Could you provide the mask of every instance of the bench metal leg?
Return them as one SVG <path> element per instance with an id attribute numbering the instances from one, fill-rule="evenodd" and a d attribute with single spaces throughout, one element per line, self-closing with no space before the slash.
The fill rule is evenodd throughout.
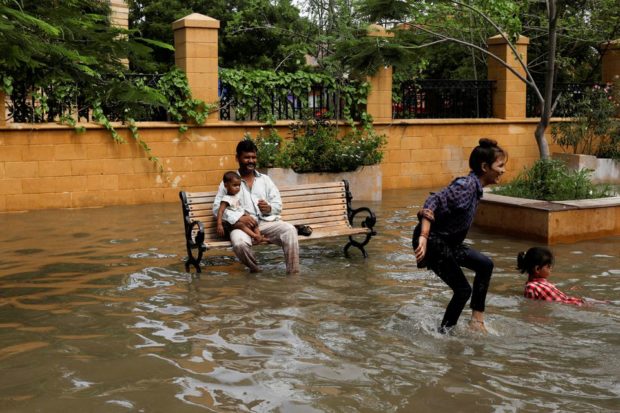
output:
<path id="1" fill-rule="evenodd" d="M 191 246 L 187 244 L 187 251 L 188 255 L 186 263 L 185 261 L 185 266 L 186 272 L 190 272 L 190 265 L 194 266 L 196 270 L 196 273 L 201 273 L 200 263 L 203 255 L 204 249 L 199 247 L 198 250 L 197 257 L 194 257 Z"/>
<path id="2" fill-rule="evenodd" d="M 351 246 L 358 248 L 361 252 L 364 258 L 368 258 L 368 255 L 364 247 L 368 244 L 372 235 L 371 233 L 367 234 L 366 233 L 366 237 L 363 242 L 359 242 L 355 240 L 354 240 L 352 236 L 349 237 L 349 242 L 345 245 L 344 249 L 344 253 L 345 257 L 349 258 L 350 256 L 348 251 Z"/>
<path id="3" fill-rule="evenodd" d="M 354 209 L 352 207 L 352 201 L 353 197 L 350 191 L 348 181 L 344 180 L 347 205 L 347 214 L 350 225 L 353 226 L 356 215 L 360 213 L 367 214 L 366 218 L 361 222 L 361 226 L 370 230 L 365 236 L 364 240 L 360 242 L 353 239 L 353 236 L 349 236 L 349 241 L 344 248 L 344 256 L 349 257 L 349 249 L 352 245 L 361 251 L 364 258 L 369 257 L 364 247 L 368 244 L 372 236 L 376 235 L 376 231 L 374 230 L 374 226 L 376 223 L 376 216 L 369 208 L 365 207 Z"/>
<path id="4" fill-rule="evenodd" d="M 371 230 L 365 234 L 365 239 L 360 242 L 353 239 L 353 236 L 349 236 L 349 242 L 345 245 L 344 249 L 344 253 L 346 257 L 350 257 L 348 251 L 351 246 L 358 248 L 363 254 L 364 258 L 369 257 L 364 247 L 368 244 L 372 236 L 376 235 L 376 231 L 373 229 L 376 222 L 376 217 L 372 211 L 366 207 L 362 207 L 355 210 L 351 212 L 350 219 L 352 225 L 353 221 L 353 217 L 360 212 L 369 214 L 364 220 L 361 224 L 362 227 L 368 228 Z"/>

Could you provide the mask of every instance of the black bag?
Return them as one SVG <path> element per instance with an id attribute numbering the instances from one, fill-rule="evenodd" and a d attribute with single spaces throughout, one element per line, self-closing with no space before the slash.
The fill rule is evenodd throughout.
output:
<path id="1" fill-rule="evenodd" d="M 298 235 L 305 236 L 309 236 L 311 235 L 313 231 L 311 227 L 306 225 L 294 225 L 297 230 Z"/>

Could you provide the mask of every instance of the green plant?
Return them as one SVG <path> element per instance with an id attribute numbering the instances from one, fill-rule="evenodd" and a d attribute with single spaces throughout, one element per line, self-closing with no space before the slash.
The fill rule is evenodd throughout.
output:
<path id="1" fill-rule="evenodd" d="M 373 129 L 369 119 L 365 117 L 360 127 L 352 126 L 350 130 L 339 137 L 339 129 L 336 125 L 325 120 L 311 120 L 297 123 L 291 126 L 292 138 L 285 142 L 273 127 L 266 135 L 262 128 L 255 140 L 258 150 L 258 167 L 272 167 L 291 168 L 297 173 L 312 172 L 341 172 L 352 171 L 363 165 L 372 165 L 380 163 L 383 157 L 383 147 L 386 142 L 386 136 L 377 134 Z M 246 139 L 252 139 L 250 135 L 246 133 Z"/>
<path id="2" fill-rule="evenodd" d="M 575 171 L 568 168 L 562 161 L 550 159 L 546 160 L 540 158 L 530 169 L 525 169 L 511 182 L 503 186 L 495 188 L 492 192 L 497 194 L 522 198 L 554 201 L 597 198 L 613 196 L 611 189 L 607 184 L 599 186 L 592 184 L 590 177 L 593 171 L 585 169 Z"/>
<path id="3" fill-rule="evenodd" d="M 198 99 L 193 99 L 185 73 L 175 68 L 162 76 L 157 84 L 157 91 L 163 95 L 165 99 L 166 107 L 167 112 L 172 120 L 181 123 L 191 122 L 200 125 L 205 123 L 208 113 L 216 108 L 217 104 L 208 104 Z M 188 128 L 182 124 L 180 128 L 182 132 Z"/>
<path id="4" fill-rule="evenodd" d="M 600 158 L 620 158 L 620 120 L 615 118 L 618 108 L 617 100 L 613 99 L 611 85 L 601 86 L 596 85 L 585 91 L 583 98 L 579 100 L 566 102 L 574 110 L 574 121 L 555 124 L 552 128 L 552 140 L 566 150 L 570 148 L 575 153 L 594 155 Z"/>
<path id="5" fill-rule="evenodd" d="M 317 85 L 338 94 L 343 105 L 342 110 L 346 122 L 353 123 L 353 111 L 361 112 L 366 104 L 370 86 L 367 81 L 347 81 L 323 74 L 301 71 L 286 73 L 272 71 L 258 70 L 247 71 L 228 69 L 222 69 L 219 74 L 223 88 L 227 89 L 228 97 L 234 101 L 236 115 L 239 120 L 248 117 L 258 102 L 270 102 L 276 106 L 284 107 L 291 105 L 290 96 L 296 96 L 296 104 L 300 104 L 303 110 L 308 111 L 308 99 L 303 98 Z M 259 120 L 269 122 L 276 120 L 275 115 L 268 110 L 259 113 Z M 334 117 L 334 113 L 321 115 Z M 317 114 L 307 114 L 312 117 Z"/>
<path id="6" fill-rule="evenodd" d="M 257 157 L 257 166 L 260 168 L 267 168 L 276 167 L 282 163 L 281 158 L 281 150 L 285 142 L 276 129 L 270 128 L 266 134 L 263 127 L 261 127 L 259 133 L 254 141 L 258 148 Z M 246 139 L 251 139 L 250 133 L 246 133 L 244 137 Z"/>

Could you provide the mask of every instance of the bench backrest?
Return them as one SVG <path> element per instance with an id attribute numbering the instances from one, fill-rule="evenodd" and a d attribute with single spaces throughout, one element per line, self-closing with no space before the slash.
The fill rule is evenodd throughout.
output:
<path id="1" fill-rule="evenodd" d="M 347 190 L 344 180 L 339 182 L 321 183 L 279 187 L 283 205 L 282 219 L 294 225 L 310 225 L 314 231 L 329 230 L 340 228 L 350 228 L 347 212 Z M 180 197 L 183 201 L 184 213 L 186 220 L 186 231 L 191 222 L 198 221 L 204 223 L 205 233 L 205 242 L 216 241 L 221 241 L 216 232 L 216 221 L 212 211 L 213 202 L 217 192 L 182 192 Z"/>

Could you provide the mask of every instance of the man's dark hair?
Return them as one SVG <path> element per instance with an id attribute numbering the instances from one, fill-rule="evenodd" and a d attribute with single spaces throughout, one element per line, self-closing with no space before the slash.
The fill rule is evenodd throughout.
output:
<path id="1" fill-rule="evenodd" d="M 253 141 L 248 139 L 243 139 L 245 140 L 240 141 L 237 146 L 236 151 L 237 156 L 239 156 L 244 152 L 252 152 L 256 153 L 258 151 L 257 147 Z"/>
<path id="2" fill-rule="evenodd" d="M 225 172 L 222 179 L 225 184 L 230 182 L 234 180 L 235 179 L 240 179 L 239 175 L 236 172 L 232 171 L 227 171 L 229 172 Z"/>

